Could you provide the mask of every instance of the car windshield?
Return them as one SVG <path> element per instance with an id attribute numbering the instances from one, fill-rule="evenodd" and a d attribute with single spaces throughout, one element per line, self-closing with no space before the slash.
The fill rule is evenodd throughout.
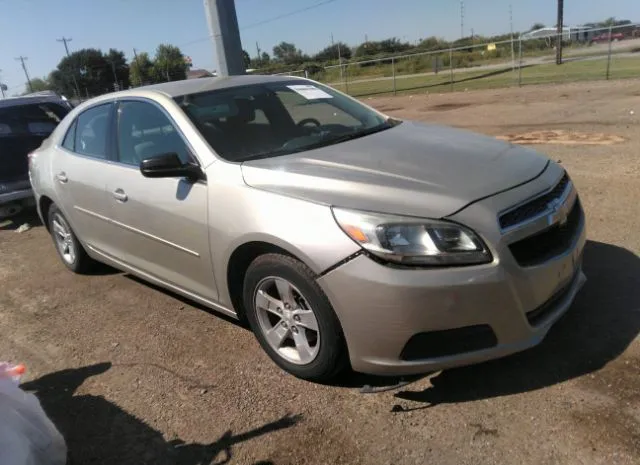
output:
<path id="1" fill-rule="evenodd" d="M 9 106 L 0 108 L 0 137 L 23 136 L 49 136 L 64 117 L 70 111 L 61 105 L 53 103 L 34 103 Z"/>
<path id="2" fill-rule="evenodd" d="M 335 144 L 387 129 L 398 123 L 394 120 L 389 120 L 359 103 L 325 86 L 305 80 L 293 80 L 236 87 L 176 97 L 177 102 L 216 152 L 227 160 L 237 162 L 289 154 Z"/>

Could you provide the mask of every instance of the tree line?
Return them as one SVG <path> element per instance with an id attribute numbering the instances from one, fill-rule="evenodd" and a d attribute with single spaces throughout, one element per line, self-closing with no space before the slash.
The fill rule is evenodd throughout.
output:
<path id="1" fill-rule="evenodd" d="M 68 55 L 61 59 L 56 68 L 47 77 L 31 79 L 30 86 L 33 92 L 48 90 L 53 90 L 63 95 L 84 97 L 98 95 L 120 89 L 126 89 L 130 87 L 185 79 L 189 66 L 179 48 L 168 44 L 163 44 L 158 46 L 153 57 L 145 52 L 137 53 L 130 63 L 126 60 L 124 52 L 114 49 L 110 49 L 105 53 L 98 49 L 92 48 L 81 49 Z"/>
<path id="2" fill-rule="evenodd" d="M 313 55 L 305 54 L 293 43 L 284 41 L 274 47 L 272 57 L 263 52 L 260 57 L 252 57 L 245 51 L 245 64 L 249 67 L 262 71 L 304 69 L 312 71 L 320 67 L 352 61 L 357 61 L 388 57 L 399 54 L 414 53 L 469 47 L 478 44 L 507 41 L 511 39 L 511 33 L 492 36 L 473 35 L 450 41 L 434 36 L 421 39 L 414 43 L 406 42 L 394 37 L 378 41 L 366 41 L 353 47 L 341 42 L 332 43 Z M 599 28 L 627 26 L 634 28 L 632 21 L 628 20 L 619 20 L 613 17 L 600 22 L 588 23 L 583 26 L 594 29 Z M 543 49 L 553 45 L 549 41 L 541 40 L 530 40 L 523 44 L 523 50 Z M 544 28 L 545 24 L 535 23 L 528 31 Z M 520 33 L 514 31 L 514 37 L 518 37 Z"/>
<path id="3" fill-rule="evenodd" d="M 129 64 L 122 51 L 111 49 L 106 53 L 92 48 L 79 50 L 63 58 L 47 78 L 31 79 L 32 91 L 54 90 L 65 95 L 90 96 L 128 87 L 185 79 L 189 66 L 179 47 L 163 43 L 157 48 L 153 57 L 144 52 L 138 53 Z M 510 40 L 510 33 L 496 36 L 475 35 L 451 41 L 432 36 L 410 44 L 394 37 L 376 41 L 366 41 L 353 47 L 343 42 L 336 42 L 311 55 L 305 53 L 293 43 L 284 41 L 273 47 L 272 54 L 260 51 L 255 57 L 243 50 L 244 65 L 264 74 L 302 69 L 314 74 L 328 66 L 343 63 L 389 57 L 400 54 L 428 52 L 453 48 L 459 49 L 457 60 L 460 64 L 473 61 L 480 52 L 472 45 Z M 609 18 L 604 21 L 585 24 L 589 28 L 598 28 L 626 26 L 634 28 L 632 21 Z M 553 45 L 547 39 L 523 41 L 523 51 L 548 48 Z M 544 28 L 545 24 L 535 23 L 529 30 Z M 521 33 L 513 33 L 516 38 Z M 501 54 L 499 49 L 493 54 Z"/>

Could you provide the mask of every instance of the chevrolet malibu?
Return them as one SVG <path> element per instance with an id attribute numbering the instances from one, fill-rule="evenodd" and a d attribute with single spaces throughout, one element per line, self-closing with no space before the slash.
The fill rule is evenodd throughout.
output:
<path id="1" fill-rule="evenodd" d="M 97 97 L 75 108 L 29 158 L 30 175 L 39 213 L 65 266 L 77 273 L 87 272 L 96 261 L 105 263 L 248 323 L 265 351 L 282 368 L 303 379 L 326 381 L 348 366 L 359 372 L 386 375 L 418 374 L 498 358 L 539 344 L 554 323 L 567 311 L 586 278 L 580 268 L 585 236 L 584 214 L 572 180 L 561 166 L 529 149 L 455 129 L 393 119 L 341 93 L 313 81 L 289 77 L 241 76 L 166 83 Z"/>

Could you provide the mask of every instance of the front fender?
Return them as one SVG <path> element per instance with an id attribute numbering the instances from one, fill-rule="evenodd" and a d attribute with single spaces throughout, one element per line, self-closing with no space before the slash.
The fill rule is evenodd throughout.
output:
<path id="1" fill-rule="evenodd" d="M 233 177 L 238 175 L 240 170 L 233 172 L 238 166 L 227 165 L 227 167 L 218 166 L 214 175 L 209 178 L 209 228 L 211 251 L 215 277 L 219 290 L 221 303 L 229 304 L 231 300 L 228 294 L 227 271 L 230 257 L 237 248 L 249 242 L 263 242 L 279 247 L 304 262 L 314 273 L 318 274 L 360 250 L 359 246 L 352 241 L 337 225 L 329 206 L 309 202 L 249 187 L 240 180 L 233 181 Z"/>

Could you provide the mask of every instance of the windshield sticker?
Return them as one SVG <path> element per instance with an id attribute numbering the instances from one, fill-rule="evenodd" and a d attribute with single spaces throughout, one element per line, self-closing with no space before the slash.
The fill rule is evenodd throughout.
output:
<path id="1" fill-rule="evenodd" d="M 329 98 L 333 98 L 330 94 L 312 85 L 291 85 L 286 86 L 308 100 L 322 99 Z"/>

